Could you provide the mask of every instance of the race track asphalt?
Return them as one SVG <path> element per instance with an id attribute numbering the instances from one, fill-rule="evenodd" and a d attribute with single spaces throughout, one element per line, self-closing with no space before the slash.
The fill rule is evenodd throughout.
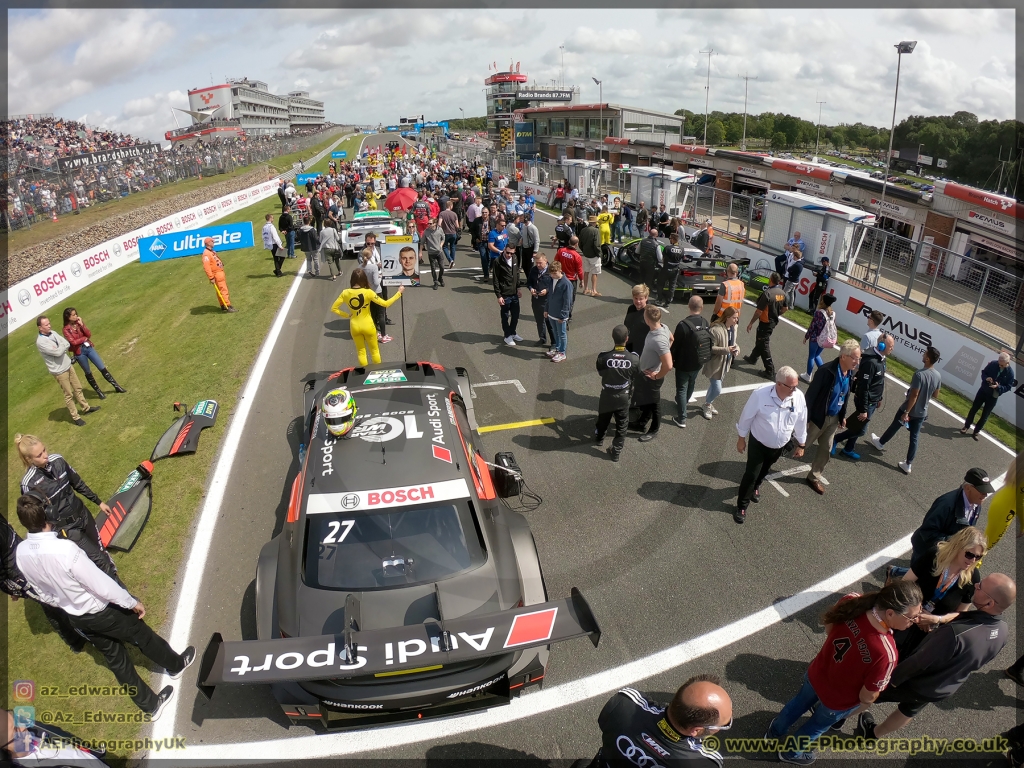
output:
<path id="1" fill-rule="evenodd" d="M 721 414 L 712 421 L 702 419 L 693 403 L 685 431 L 666 420 L 675 413 L 673 376 L 665 383 L 664 424 L 657 440 L 641 445 L 633 432 L 617 465 L 590 443 L 599 389 L 593 358 L 611 346 L 610 329 L 622 320 L 629 302 L 630 281 L 607 270 L 600 278 L 601 298 L 579 296 L 569 332 L 568 361 L 553 365 L 542 355 L 528 309 L 519 326 L 527 342 L 512 349 L 502 344 L 497 302 L 491 289 L 474 281 L 479 263 L 465 234 L 445 289 L 413 288 L 391 309 L 393 342 L 381 347 L 384 361 L 402 360 L 402 309 L 409 358 L 466 367 L 474 384 L 518 380 L 526 392 L 509 383 L 479 388 L 474 403 L 481 427 L 551 416 L 552 425 L 498 431 L 481 436 L 486 453 L 513 450 L 531 489 L 544 498 L 540 508 L 527 514 L 538 544 L 550 596 L 565 597 L 573 585 L 583 590 L 604 631 L 598 650 L 582 639 L 553 646 L 545 687 L 555 686 L 630 662 L 736 621 L 797 593 L 913 532 L 934 497 L 957 486 L 969 466 L 981 466 L 995 477 L 1006 469 L 1010 456 L 988 441 L 974 442 L 957 434 L 958 421 L 933 406 L 910 477 L 895 467 L 907 445 L 902 432 L 883 456 L 865 444 L 860 463 L 834 458 L 824 473 L 830 483 L 823 498 L 804 485 L 802 472 L 779 480 L 788 498 L 766 485 L 745 526 L 735 525 L 731 516 L 744 458 L 737 454 L 735 425 L 748 392 L 724 394 L 715 402 Z M 258 551 L 281 527 L 298 461 L 302 379 L 311 372 L 336 370 L 356 362 L 347 322 L 329 313 L 353 265 L 348 261 L 342 280 L 304 278 L 253 404 L 217 524 L 190 640 L 201 650 L 215 630 L 228 639 L 255 638 L 254 579 Z M 634 684 L 667 700 L 682 681 L 699 671 L 719 674 L 733 699 L 736 723 L 729 736 L 758 737 L 799 685 L 801 674 L 824 638 L 816 619 L 828 599 L 792 617 L 676 669 Z M 378 748 L 359 756 L 376 758 L 440 758 L 537 757 L 541 761 L 592 756 L 600 744 L 596 720 L 606 694 L 533 717 L 476 732 L 387 748 L 387 730 L 382 730 Z M 290 727 L 267 689 L 221 687 L 209 703 L 195 689 L 197 666 L 182 678 L 174 732 L 193 746 L 245 742 L 236 757 L 258 759 L 260 740 L 314 735 L 314 728 Z M 1015 659 L 1015 612 L 1008 611 L 1012 639 L 1000 656 L 947 703 L 929 708 L 905 730 L 906 736 L 992 736 L 1016 723 L 1016 689 L 1001 671 Z M 783 322 L 772 337 L 776 363 L 802 368 L 806 355 L 801 332 Z M 985 571 L 1016 572 L 1015 546 L 1010 535 L 985 558 Z M 742 363 L 726 378 L 726 387 L 763 382 L 756 369 Z M 889 381 L 889 403 L 872 424 L 882 433 L 903 390 Z M 868 589 L 881 583 L 880 569 L 848 589 Z M 554 219 L 537 214 L 543 243 L 552 234 Z M 741 333 L 751 310 L 746 307 L 739 342 L 746 355 L 754 336 Z M 671 308 L 670 327 L 686 313 L 682 305 Z M 776 469 L 789 469 L 806 461 L 782 459 Z M 907 764 L 906 755 L 886 759 L 885 765 Z M 424 721 L 424 736 L 437 733 Z"/>

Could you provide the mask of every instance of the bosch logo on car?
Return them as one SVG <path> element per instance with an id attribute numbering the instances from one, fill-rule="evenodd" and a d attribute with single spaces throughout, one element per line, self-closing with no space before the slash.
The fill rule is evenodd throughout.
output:
<path id="1" fill-rule="evenodd" d="M 62 270 L 49 276 L 37 283 L 33 285 L 36 296 L 42 296 L 52 290 L 59 286 L 67 281 L 66 275 Z"/>
<path id="2" fill-rule="evenodd" d="M 367 504 L 370 506 L 376 506 L 382 504 L 388 505 L 398 503 L 423 501 L 434 498 L 433 488 L 430 485 L 417 488 L 399 489 L 393 491 L 373 492 L 367 493 Z"/>

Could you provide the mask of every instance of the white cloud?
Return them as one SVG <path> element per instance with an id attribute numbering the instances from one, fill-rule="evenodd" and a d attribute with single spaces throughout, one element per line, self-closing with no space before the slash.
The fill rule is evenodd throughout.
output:
<path id="1" fill-rule="evenodd" d="M 104 11 L 78 11 L 59 9 L 11 19 L 8 29 L 8 98 L 11 111 L 17 113 L 51 111 L 65 102 L 134 76 L 172 37 L 173 27 L 151 12 L 139 10 L 120 11 L 115 14 Z"/>

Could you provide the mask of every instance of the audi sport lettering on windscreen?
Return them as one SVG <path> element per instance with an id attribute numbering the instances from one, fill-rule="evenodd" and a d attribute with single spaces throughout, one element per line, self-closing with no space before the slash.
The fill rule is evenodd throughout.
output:
<path id="1" fill-rule="evenodd" d="M 580 592 L 574 588 L 569 598 L 481 616 L 473 616 L 444 621 L 431 620 L 407 626 L 349 632 L 339 635 L 224 642 L 219 634 L 214 635 L 204 654 L 199 676 L 201 689 L 211 690 L 218 684 L 266 683 L 354 677 L 416 668 L 432 664 L 450 664 L 481 659 L 588 635 L 595 646 L 601 631 Z"/>

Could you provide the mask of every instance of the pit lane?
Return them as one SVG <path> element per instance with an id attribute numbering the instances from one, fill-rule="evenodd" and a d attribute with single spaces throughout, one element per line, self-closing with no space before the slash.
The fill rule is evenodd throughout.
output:
<path id="1" fill-rule="evenodd" d="M 613 464 L 589 442 L 599 390 L 593 358 L 610 345 L 610 328 L 623 319 L 631 283 L 607 271 L 600 279 L 601 298 L 579 297 L 569 331 L 568 361 L 552 365 L 533 342 L 532 316 L 524 312 L 519 331 L 528 341 L 514 348 L 503 346 L 494 292 L 472 280 L 479 262 L 464 238 L 445 290 L 412 289 L 391 310 L 393 342 L 381 347 L 384 361 L 402 360 L 401 316 L 403 304 L 409 357 L 465 366 L 474 384 L 518 380 L 525 392 L 510 384 L 476 388 L 474 403 L 481 427 L 553 417 L 550 425 L 495 431 L 481 439 L 487 453 L 514 450 L 530 487 L 544 498 L 543 506 L 527 514 L 537 540 L 550 596 L 564 596 L 573 585 L 582 588 L 603 628 L 599 650 L 581 640 L 554 646 L 543 693 L 528 694 L 512 706 L 470 716 L 362 733 L 327 735 L 306 727 L 289 727 L 267 688 L 222 686 L 209 703 L 195 690 L 195 666 L 178 683 L 175 718 L 166 715 L 155 732 L 184 736 L 197 758 L 221 753 L 212 745 L 229 745 L 232 760 L 356 753 L 385 758 L 581 757 L 593 755 L 599 740 L 595 717 L 607 697 L 600 680 L 669 694 L 691 673 L 710 671 L 720 674 L 735 703 L 737 736 L 757 736 L 798 685 L 799 675 L 820 644 L 819 603 L 743 634 L 744 619 L 888 548 L 915 528 L 934 497 L 956 486 L 967 467 L 978 465 L 999 476 L 1010 456 L 988 441 L 976 443 L 955 434 L 960 422 L 933 406 L 911 477 L 895 468 L 907 441 L 897 436 L 884 456 L 865 446 L 860 464 L 836 458 L 827 467 L 828 492 L 820 498 L 796 475 L 778 478 L 789 498 L 769 489 L 741 527 L 730 516 L 744 459 L 735 452 L 735 424 L 747 393 L 726 393 L 715 403 L 722 414 L 709 423 L 692 410 L 686 431 L 665 422 L 657 440 L 642 445 L 631 435 L 620 463 Z M 216 520 L 188 641 L 202 648 L 215 630 L 229 639 L 255 638 L 254 575 L 258 551 L 281 527 L 298 461 L 302 379 L 311 372 L 337 370 L 355 360 L 346 322 L 329 313 L 343 281 L 301 279 L 254 397 Z M 945 706 L 929 708 L 906 729 L 906 735 L 988 736 L 1014 724 L 1015 689 L 999 672 L 1016 657 L 1012 644 Z M 782 323 L 772 339 L 777 366 L 805 361 L 802 332 Z M 1014 547 L 1004 542 L 985 558 L 985 568 L 1015 574 Z M 695 638 L 682 667 L 652 665 L 647 658 Z M 730 388 L 763 382 L 752 367 L 741 364 L 725 380 Z M 730 624 L 728 643 L 711 642 L 707 634 Z M 540 213 L 537 223 L 545 243 L 554 221 Z M 882 559 L 875 558 L 862 568 L 877 583 Z M 873 427 L 882 432 L 895 405 L 876 415 Z M 665 389 L 667 415 L 673 414 L 671 377 Z M 903 389 L 890 381 L 889 401 L 897 401 Z M 672 309 L 670 327 L 686 313 L 681 305 Z M 754 336 L 741 333 L 740 346 L 748 352 Z M 846 588 L 834 583 L 813 597 Z M 782 460 L 782 471 L 805 462 Z"/>

